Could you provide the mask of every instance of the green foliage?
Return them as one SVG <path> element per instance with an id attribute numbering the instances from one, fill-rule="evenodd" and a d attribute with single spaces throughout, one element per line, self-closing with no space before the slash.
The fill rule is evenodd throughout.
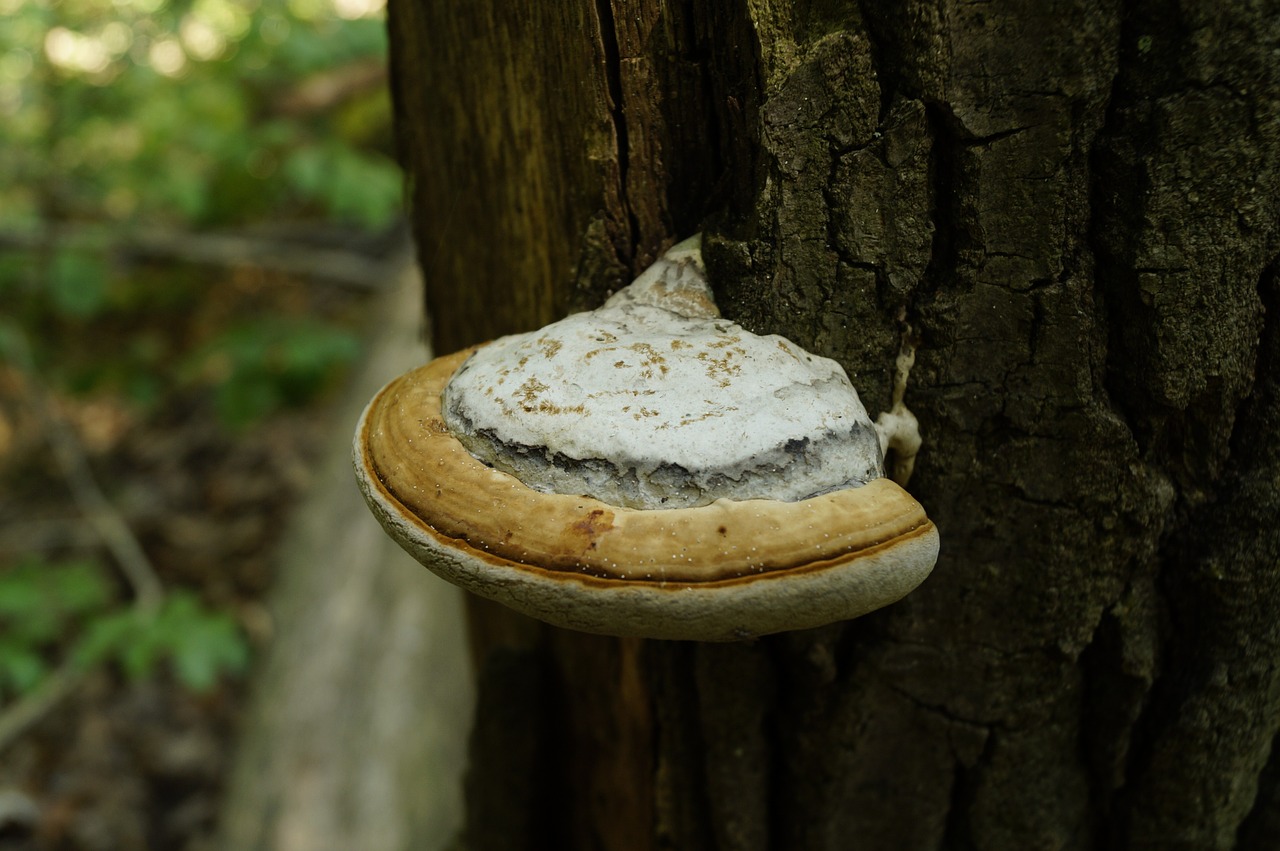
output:
<path id="1" fill-rule="evenodd" d="M 283 408 L 310 402 L 357 353 L 354 335 L 324 321 L 283 316 L 308 307 L 256 297 L 237 277 L 215 291 L 204 268 L 161 264 L 112 251 L 112 234 L 156 226 L 170 230 L 239 227 L 272 220 L 337 220 L 356 228 L 382 228 L 400 211 L 401 177 L 390 157 L 390 99 L 376 87 L 330 111 L 287 106 L 308 77 L 377 65 L 387 49 L 378 0 L 0 0 L 0 229 L 30 247 L 0 252 L 0 357 L 28 359 L 57 390 L 113 390 L 147 408 L 194 386 L 211 397 L 223 422 L 242 427 Z M 191 594 L 174 591 L 157 612 L 145 615 L 120 603 L 111 573 L 95 562 L 0 564 L 0 699 L 32 689 L 59 663 L 113 664 L 132 677 L 147 677 L 166 664 L 181 682 L 199 690 L 244 667 L 248 648 L 230 616 L 207 609 Z M 75 249 L 41 239 L 50 225 L 76 232 Z"/>
<path id="2" fill-rule="evenodd" d="M 363 157 L 357 156 L 347 147 L 330 143 L 300 148 L 288 157 L 283 171 L 290 184 L 304 197 L 315 199 L 341 219 L 373 227 L 386 223 L 387 198 L 399 198 L 401 183 L 399 173 L 387 170 Z"/>
<path id="3" fill-rule="evenodd" d="M 63 315 L 79 319 L 87 319 L 99 313 L 106 303 L 109 278 L 102 258 L 85 252 L 63 251 L 56 254 L 52 259 L 49 272 L 49 295 L 52 306 Z"/>
<path id="4" fill-rule="evenodd" d="M 358 3 L 327 0 L 113 0 L 40 3 L 0 0 L 0 155 L 0 227 L 30 225 L 43 219 L 118 220 L 197 226 L 246 222 L 272 215 L 318 215 L 370 226 L 384 226 L 400 206 L 399 175 L 386 151 L 373 148 L 323 115 L 282 113 L 277 103 L 306 76 L 385 56 L 383 22 Z M 325 185 L 299 185 L 281 166 L 295 151 L 314 146 L 334 152 L 343 169 L 366 176 L 355 205 Z M 390 114 L 384 95 L 367 98 L 378 110 L 364 115 L 361 133 L 371 124 L 389 128 Z"/>
<path id="5" fill-rule="evenodd" d="M 241 226 L 273 219 L 342 221 L 359 230 L 384 228 L 401 208 L 401 175 L 390 157 L 390 102 L 384 87 L 375 86 L 333 108 L 313 111 L 288 106 L 312 75 L 342 74 L 351 68 L 365 76 L 385 59 L 386 47 L 380 0 L 64 0 L 55 4 L 0 0 L 0 198 L 0 231 L 29 234 L 36 247 L 0 252 L 0 315 L 14 318 L 27 330 L 39 365 L 50 380 L 78 392 L 104 388 L 121 393 L 144 409 L 156 406 L 190 373 L 189 339 L 205 339 L 208 326 L 182 338 L 180 330 L 133 342 L 143 324 L 183 329 L 198 299 L 190 280 L 206 273 L 189 267 L 163 269 L 111 255 L 112 232 Z M 278 317 L 232 329 L 210 345 L 207 355 L 225 363 L 220 380 L 208 382 L 223 422 L 242 426 L 289 405 L 306 403 L 355 352 L 350 334 L 315 323 L 291 325 Z M 67 223 L 79 234 L 74 248 L 38 245 L 43 226 Z M 221 313 L 214 324 L 235 320 Z"/>
<path id="6" fill-rule="evenodd" d="M 57 643 L 64 632 L 107 606 L 110 599 L 110 588 L 98 567 L 91 562 L 72 562 L 54 566 L 29 560 L 0 575 L 0 693 L 25 691 L 33 687 L 46 675 L 49 668 L 43 652 Z"/>
<path id="7" fill-rule="evenodd" d="M 223 673 L 234 674 L 242 672 L 249 662 L 248 646 L 235 623 L 227 614 L 205 608 L 191 592 L 178 591 L 171 594 L 157 613 L 150 615 L 133 610 L 116 612 L 96 619 L 89 625 L 84 638 L 75 651 L 75 658 L 82 664 L 89 665 L 108 660 L 116 660 L 129 678 L 136 680 L 151 678 L 159 662 L 168 660 L 180 683 L 195 691 L 205 691 L 212 687 Z"/>
<path id="8" fill-rule="evenodd" d="M 340 368 L 351 362 L 359 352 L 359 342 L 351 332 L 314 320 L 268 317 L 229 327 L 193 357 L 191 371 L 211 377 L 217 382 L 215 401 L 220 419 L 231 428 L 244 427 L 282 408 L 301 406 L 313 400 Z"/>
<path id="9" fill-rule="evenodd" d="M 231 616 L 206 608 L 188 591 L 173 592 L 155 614 L 120 608 L 113 601 L 112 586 L 101 565 L 87 560 L 54 564 L 32 559 L 0 572 L 0 696 L 24 693 L 37 686 L 48 673 L 53 659 L 61 655 L 85 667 L 106 662 L 117 663 L 132 680 L 152 677 L 159 663 L 167 662 L 181 684 L 199 692 L 213 687 L 222 675 L 242 672 L 249 661 L 248 645 Z"/>

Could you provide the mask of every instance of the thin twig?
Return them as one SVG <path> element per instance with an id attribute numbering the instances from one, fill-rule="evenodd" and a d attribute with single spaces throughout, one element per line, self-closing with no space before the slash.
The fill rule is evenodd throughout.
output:
<path id="1" fill-rule="evenodd" d="M 387 63 L 379 58 L 354 61 L 333 69 L 315 74 L 303 80 L 296 86 L 275 99 L 274 112 L 285 117 L 296 117 L 331 112 L 348 100 L 387 87 Z"/>
<path id="2" fill-rule="evenodd" d="M 19 364 L 28 377 L 28 389 L 33 407 L 43 426 L 47 437 L 78 507 L 110 551 L 133 591 L 136 606 L 144 613 L 154 612 L 163 600 L 163 588 L 146 554 L 123 518 L 106 497 L 94 476 L 78 440 L 65 419 L 57 414 L 42 381 L 37 373 L 25 333 L 15 328 L 14 338 Z"/>
<path id="3" fill-rule="evenodd" d="M 13 327 L 11 342 L 15 359 L 26 375 L 30 397 L 77 505 L 113 556 L 134 593 L 133 608 L 142 616 L 153 616 L 165 598 L 163 587 L 137 539 L 98 485 L 78 441 L 65 419 L 56 413 L 35 367 L 28 340 L 20 328 Z M 72 659 L 44 678 L 40 685 L 0 712 L 0 752 L 77 690 L 89 672 Z"/>
<path id="4" fill-rule="evenodd" d="M 33 725 L 74 693 L 83 681 L 87 673 L 73 661 L 67 661 L 57 670 L 47 675 L 36 688 L 5 708 L 0 714 L 0 753 Z"/>
<path id="5" fill-rule="evenodd" d="M 77 515 L 40 518 L 22 518 L 0 526 L 0 561 L 29 553 L 57 550 L 82 551 L 101 547 L 101 538 L 95 529 L 86 524 L 83 516 Z"/>

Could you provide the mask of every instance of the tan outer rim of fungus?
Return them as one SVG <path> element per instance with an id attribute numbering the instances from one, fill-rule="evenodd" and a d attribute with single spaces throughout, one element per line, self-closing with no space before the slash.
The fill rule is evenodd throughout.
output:
<path id="1" fill-rule="evenodd" d="M 414 557 L 447 581 L 554 625 L 594 633 L 664 639 L 728 641 L 848 620 L 899 600 L 924 580 L 937 558 L 939 535 L 917 500 L 887 478 L 795 502 L 723 499 L 701 507 L 645 510 L 613 506 L 588 497 L 541 493 L 475 459 L 446 428 L 440 413 L 440 392 L 473 349 L 440 358 L 387 384 L 368 405 L 355 432 L 354 459 L 360 487 L 383 528 Z"/>

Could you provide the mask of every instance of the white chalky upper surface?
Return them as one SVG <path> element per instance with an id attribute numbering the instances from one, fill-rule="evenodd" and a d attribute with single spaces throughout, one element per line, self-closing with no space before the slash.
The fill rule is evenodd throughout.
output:
<path id="1" fill-rule="evenodd" d="M 706 504 L 718 498 L 797 500 L 839 488 L 859 485 L 882 474 L 879 445 L 872 424 L 842 368 L 777 336 L 760 337 L 700 309 L 688 310 L 689 277 L 702 271 L 682 255 L 680 263 L 668 263 L 667 278 L 680 277 L 681 298 L 675 309 L 697 314 L 689 317 L 655 305 L 652 297 L 625 290 L 598 311 L 574 315 L 535 332 L 502 338 L 479 350 L 454 376 L 443 395 L 445 424 L 474 455 L 541 491 L 590 495 L 607 503 L 638 508 L 674 508 Z M 651 270 L 639 279 L 651 285 L 662 278 Z"/>

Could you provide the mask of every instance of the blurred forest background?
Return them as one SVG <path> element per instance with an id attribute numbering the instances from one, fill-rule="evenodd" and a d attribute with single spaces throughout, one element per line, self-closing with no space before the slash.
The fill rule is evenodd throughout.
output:
<path id="1" fill-rule="evenodd" d="M 391 256 L 403 256 L 401 175 L 393 160 L 381 0 L 0 0 L 0 849 L 209 849 L 229 766 L 235 722 L 246 698 L 245 671 L 273 633 L 264 598 L 272 579 L 272 548 L 333 424 L 324 415 L 332 390 L 360 354 L 365 318 Z"/>

